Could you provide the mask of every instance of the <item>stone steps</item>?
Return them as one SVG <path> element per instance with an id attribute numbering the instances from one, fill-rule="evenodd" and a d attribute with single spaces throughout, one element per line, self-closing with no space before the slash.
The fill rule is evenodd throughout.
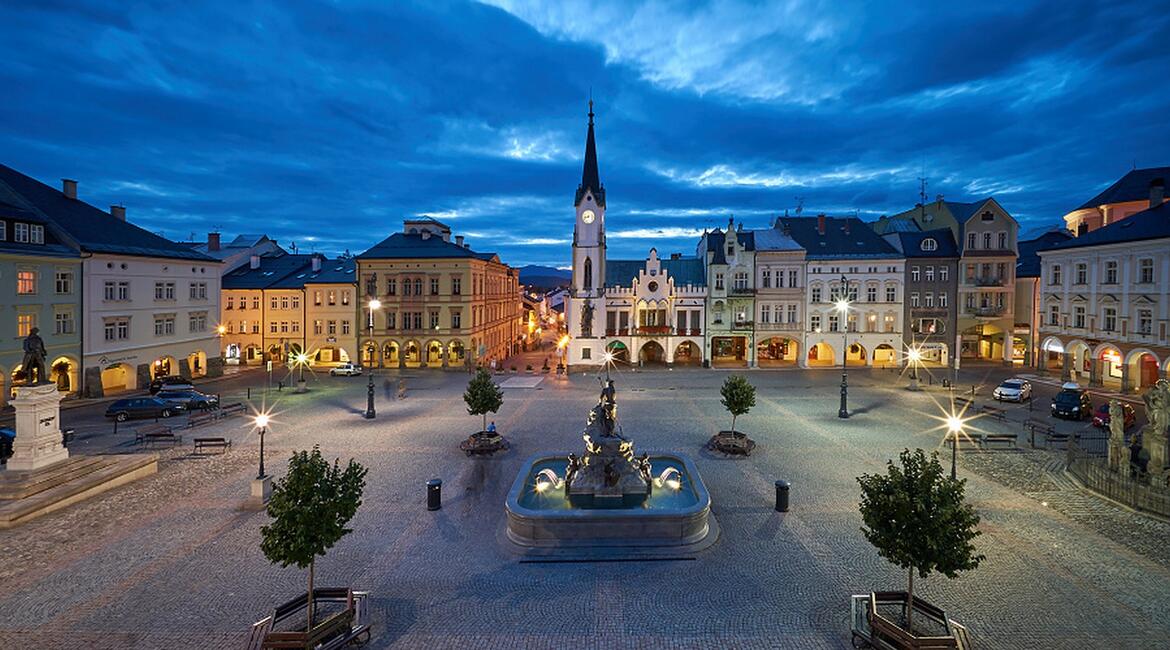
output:
<path id="1" fill-rule="evenodd" d="M 62 508 L 110 489 L 157 472 L 158 454 L 125 454 L 121 455 L 79 456 L 43 469 L 25 472 L 3 472 L 0 480 L 3 484 L 3 492 L 8 495 L 20 494 L 25 496 L 8 496 L 0 502 L 0 529 L 9 528 L 34 518 Z"/>

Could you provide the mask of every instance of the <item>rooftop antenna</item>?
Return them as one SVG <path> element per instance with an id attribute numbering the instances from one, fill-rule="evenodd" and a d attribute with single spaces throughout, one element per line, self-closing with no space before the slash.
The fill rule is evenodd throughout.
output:
<path id="1" fill-rule="evenodd" d="M 918 178 L 920 182 L 920 201 L 919 205 L 920 209 L 920 221 L 925 221 L 925 217 L 926 189 L 928 185 L 928 182 L 924 175 L 924 170 L 922 171 L 923 175 Z"/>
<path id="2" fill-rule="evenodd" d="M 803 211 L 804 197 L 800 196 L 796 196 L 796 203 L 795 213 L 797 217 L 800 217 Z"/>

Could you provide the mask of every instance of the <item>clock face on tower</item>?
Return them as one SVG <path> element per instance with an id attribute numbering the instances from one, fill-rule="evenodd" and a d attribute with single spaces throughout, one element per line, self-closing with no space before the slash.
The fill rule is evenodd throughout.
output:
<path id="1" fill-rule="evenodd" d="M 582 213 L 581 218 L 584 223 L 589 224 L 593 223 L 595 219 L 595 213 L 591 210 L 586 210 Z"/>

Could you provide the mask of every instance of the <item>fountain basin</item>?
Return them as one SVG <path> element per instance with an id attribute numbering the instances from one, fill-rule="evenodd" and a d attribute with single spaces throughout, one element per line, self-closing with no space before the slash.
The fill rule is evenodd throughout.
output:
<path id="1" fill-rule="evenodd" d="M 530 547 L 618 546 L 683 546 L 700 542 L 709 534 L 710 496 L 692 460 L 681 454 L 650 455 L 654 476 L 667 472 L 672 477 L 662 485 L 654 487 L 645 502 L 634 505 L 619 502 L 612 507 L 575 507 L 566 496 L 564 486 L 551 484 L 537 477 L 543 469 L 551 469 L 563 477 L 567 453 L 556 455 L 537 455 L 526 460 L 515 480 L 506 500 L 507 536 L 515 544 Z M 538 490 L 537 482 L 546 483 Z M 669 472 L 667 468 L 674 468 L 678 473 Z"/>

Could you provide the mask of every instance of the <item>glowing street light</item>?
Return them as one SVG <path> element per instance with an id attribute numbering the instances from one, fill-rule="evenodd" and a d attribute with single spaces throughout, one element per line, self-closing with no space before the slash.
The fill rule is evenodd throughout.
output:
<path id="1" fill-rule="evenodd" d="M 919 385 L 917 373 L 917 366 L 920 362 L 922 357 L 920 349 L 916 346 L 911 346 L 907 353 L 907 359 L 910 364 L 910 376 L 911 382 L 908 387 L 911 390 L 919 390 Z"/>
<path id="2" fill-rule="evenodd" d="M 264 438 L 270 419 L 268 414 L 264 413 L 260 413 L 255 416 L 253 420 L 254 428 L 258 429 L 260 438 L 259 465 L 257 479 L 264 479 L 266 475 L 264 467 Z"/>
<path id="3" fill-rule="evenodd" d="M 847 342 L 848 324 L 848 311 L 850 307 L 848 284 L 847 276 L 841 275 L 841 296 L 835 303 L 835 307 L 839 313 L 839 323 L 841 323 L 843 335 L 843 355 L 842 378 L 840 389 L 840 401 L 838 417 L 843 419 L 849 417 L 847 406 L 847 364 L 848 346 Z"/>
<path id="4" fill-rule="evenodd" d="M 609 371 L 610 365 L 613 364 L 615 357 L 611 351 L 606 351 L 603 356 L 604 363 L 606 372 L 606 377 L 607 383 L 610 379 Z"/>
<path id="5" fill-rule="evenodd" d="M 965 421 L 960 415 L 953 413 L 946 416 L 946 422 L 948 434 L 951 438 L 952 446 L 951 479 L 956 481 L 957 475 L 956 463 L 957 457 L 957 448 L 960 436 L 963 432 Z"/>
<path id="6" fill-rule="evenodd" d="M 376 416 L 374 401 L 373 360 L 375 347 L 371 350 L 370 359 L 370 368 L 368 368 L 367 403 L 367 409 L 364 415 L 365 419 L 374 419 Z M 371 342 L 374 342 L 374 313 L 382 307 L 381 301 L 376 298 L 372 298 L 368 303 L 369 311 L 368 327 Z"/>

